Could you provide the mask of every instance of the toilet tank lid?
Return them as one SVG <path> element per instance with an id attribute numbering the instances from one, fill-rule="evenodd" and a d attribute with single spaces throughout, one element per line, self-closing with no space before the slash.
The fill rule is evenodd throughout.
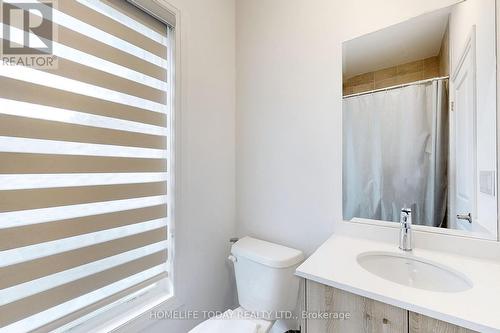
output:
<path id="1" fill-rule="evenodd" d="M 249 237 L 244 237 L 236 242 L 232 247 L 231 253 L 237 257 L 242 257 L 264 265 L 276 268 L 285 268 L 290 267 L 299 263 L 305 258 L 301 251 L 280 245 L 257 239 Z"/>

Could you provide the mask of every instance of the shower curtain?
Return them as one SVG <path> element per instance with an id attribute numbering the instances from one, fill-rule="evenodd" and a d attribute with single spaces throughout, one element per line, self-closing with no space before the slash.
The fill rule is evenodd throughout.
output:
<path id="1" fill-rule="evenodd" d="M 405 87 L 345 98 L 343 104 L 343 205 L 344 219 L 349 220 L 354 217 L 399 222 L 401 208 L 412 207 L 414 224 L 446 227 L 448 136 L 448 110 L 446 80 L 436 80 L 430 82 L 406 86 Z"/>

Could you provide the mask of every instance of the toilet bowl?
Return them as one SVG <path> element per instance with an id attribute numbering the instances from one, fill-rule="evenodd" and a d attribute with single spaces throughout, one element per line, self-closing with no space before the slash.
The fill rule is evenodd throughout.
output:
<path id="1" fill-rule="evenodd" d="M 234 310 L 228 310 L 220 315 L 205 321 L 194 328 L 188 333 L 284 333 L 287 329 L 276 329 L 275 321 L 281 319 L 283 315 L 294 313 L 297 303 L 299 288 L 299 278 L 294 275 L 295 270 L 304 258 L 301 251 L 250 237 L 243 237 L 232 246 L 229 259 L 233 261 L 234 265 L 238 297 L 240 307 Z"/>
<path id="2" fill-rule="evenodd" d="M 268 333 L 273 325 L 274 321 L 270 321 L 253 317 L 245 314 L 245 310 L 240 307 L 234 310 L 228 310 L 221 315 L 215 317 L 203 322 L 190 331 L 190 333 L 221 333 L 225 332 L 240 333 Z"/>

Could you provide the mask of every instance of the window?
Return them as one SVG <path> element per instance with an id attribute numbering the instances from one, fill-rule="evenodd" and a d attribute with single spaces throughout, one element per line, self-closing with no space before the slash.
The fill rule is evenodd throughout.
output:
<path id="1" fill-rule="evenodd" d="M 23 332 L 38 329 L 42 332 L 62 327 L 78 319 L 86 318 L 151 290 L 157 295 L 171 292 L 171 240 L 169 227 L 172 207 L 171 163 L 172 149 L 172 59 L 173 29 L 127 1 L 82 0 L 44 1 L 44 10 L 27 9 L 33 1 L 12 1 L 4 0 L 2 36 L 3 51 L 0 66 L 0 332 Z M 30 13 L 29 19 L 39 16 L 44 20 L 50 20 L 51 32 L 15 23 L 14 14 L 7 20 L 7 5 Z M 49 56 L 55 62 L 36 64 L 18 61 Z M 25 40 L 38 42 L 28 48 L 46 48 L 39 54 L 27 51 Z"/>

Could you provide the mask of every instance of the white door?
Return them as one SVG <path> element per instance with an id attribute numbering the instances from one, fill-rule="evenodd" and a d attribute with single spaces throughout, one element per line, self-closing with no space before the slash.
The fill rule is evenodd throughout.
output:
<path id="1" fill-rule="evenodd" d="M 451 171 L 453 186 L 452 194 L 455 198 L 451 198 L 453 203 L 451 211 L 451 221 L 454 228 L 470 230 L 476 214 L 476 121 L 475 60 L 474 55 L 475 51 L 474 42 L 474 38 L 470 38 L 458 65 L 454 73 L 452 83 L 452 92 L 453 100 L 451 118 L 453 123 L 452 141 L 453 142 L 451 167 L 455 169 Z"/>

